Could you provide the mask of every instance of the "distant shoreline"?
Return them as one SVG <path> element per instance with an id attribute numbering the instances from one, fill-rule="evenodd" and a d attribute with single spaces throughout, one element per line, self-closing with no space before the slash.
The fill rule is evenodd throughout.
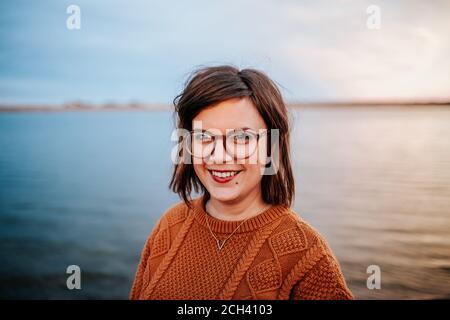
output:
<path id="1" fill-rule="evenodd" d="M 173 106 L 169 104 L 155 104 L 133 103 L 113 104 L 115 103 L 101 104 L 96 104 L 78 103 L 74 103 L 49 105 L 39 104 L 34 105 L 16 104 L 0 104 L 0 112 L 58 112 L 81 111 L 173 111 Z M 291 108 L 309 108 L 336 107 L 336 108 L 349 107 L 424 107 L 422 106 L 450 107 L 450 101 L 436 102 L 431 101 L 431 102 L 422 101 L 418 102 L 409 102 L 405 101 L 401 102 L 369 102 L 359 101 L 357 102 L 333 102 L 295 103 L 287 103 L 287 106 Z"/>
<path id="2" fill-rule="evenodd" d="M 140 104 L 136 103 L 124 104 L 111 104 L 113 103 L 99 105 L 97 104 L 73 103 L 68 104 L 52 105 L 45 105 L 41 104 L 37 105 L 18 105 L 8 104 L 0 105 L 0 112 L 58 112 L 81 111 L 86 111 L 88 112 L 93 111 L 168 111 L 172 110 L 170 104 Z"/>

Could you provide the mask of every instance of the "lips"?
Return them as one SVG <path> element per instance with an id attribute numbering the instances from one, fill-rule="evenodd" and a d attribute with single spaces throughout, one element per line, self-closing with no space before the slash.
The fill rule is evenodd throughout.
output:
<path id="1" fill-rule="evenodd" d="M 226 183 L 234 179 L 242 170 L 211 170 L 207 169 L 210 174 L 213 180 L 219 183 Z"/>

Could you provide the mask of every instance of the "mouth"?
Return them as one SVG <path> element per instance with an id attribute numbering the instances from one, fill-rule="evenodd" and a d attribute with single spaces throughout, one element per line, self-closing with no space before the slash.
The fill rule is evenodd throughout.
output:
<path id="1" fill-rule="evenodd" d="M 226 183 L 234 179 L 243 170 L 213 170 L 207 169 L 210 174 L 213 180 L 219 183 Z"/>

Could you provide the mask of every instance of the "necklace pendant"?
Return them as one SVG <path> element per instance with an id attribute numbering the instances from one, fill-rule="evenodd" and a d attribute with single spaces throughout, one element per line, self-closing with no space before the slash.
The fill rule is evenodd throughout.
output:
<path id="1" fill-rule="evenodd" d="M 221 243 L 219 239 L 216 239 L 218 248 L 220 250 L 223 248 L 225 241 L 224 241 Z"/>

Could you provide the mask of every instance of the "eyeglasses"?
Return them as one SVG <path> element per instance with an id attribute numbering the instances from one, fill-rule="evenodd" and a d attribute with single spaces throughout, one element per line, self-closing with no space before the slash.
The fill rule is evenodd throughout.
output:
<path id="1" fill-rule="evenodd" d="M 232 129 L 225 135 L 214 134 L 206 130 L 194 130 L 190 131 L 190 141 L 186 144 L 187 150 L 193 157 L 204 159 L 210 157 L 214 151 L 216 146 L 217 138 L 221 139 L 225 150 L 233 159 L 237 160 L 250 158 L 249 157 L 257 150 L 258 142 L 261 136 L 267 133 L 266 129 L 262 133 L 258 133 L 250 129 Z"/>

